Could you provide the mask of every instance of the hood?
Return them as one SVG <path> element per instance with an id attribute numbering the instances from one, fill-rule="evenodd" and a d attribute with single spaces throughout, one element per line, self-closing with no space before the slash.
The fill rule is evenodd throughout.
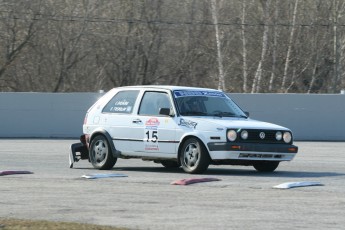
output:
<path id="1" fill-rule="evenodd" d="M 183 117 L 186 119 L 200 123 L 207 123 L 213 126 L 219 126 L 219 128 L 233 128 L 238 129 L 236 128 L 247 129 L 257 129 L 276 130 L 290 130 L 286 128 L 285 127 L 270 123 L 250 119 L 238 118 L 233 118 L 225 117 L 221 118 L 205 117 Z"/>

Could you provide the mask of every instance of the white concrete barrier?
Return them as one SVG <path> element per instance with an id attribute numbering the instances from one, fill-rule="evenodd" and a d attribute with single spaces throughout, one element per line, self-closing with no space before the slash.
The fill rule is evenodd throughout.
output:
<path id="1" fill-rule="evenodd" d="M 0 93 L 0 137 L 18 137 L 61 138 L 79 137 L 82 132 L 82 126 L 85 114 L 87 110 L 102 94 L 94 93 Z"/>
<path id="2" fill-rule="evenodd" d="M 275 123 L 289 128 L 293 131 L 295 140 L 336 141 L 345 141 L 345 95 L 297 94 L 229 94 L 240 106 L 244 110 L 250 112 L 250 117 L 254 119 Z"/>
<path id="3" fill-rule="evenodd" d="M 102 94 L 96 93 L 0 93 L 0 137 L 3 138 L 78 138 L 82 132 L 82 126 L 84 117 L 87 110 Z M 292 130 L 296 140 L 334 141 L 345 141 L 345 95 L 291 94 L 229 94 L 243 110 L 250 112 L 250 118 L 270 122 L 285 126 Z"/>

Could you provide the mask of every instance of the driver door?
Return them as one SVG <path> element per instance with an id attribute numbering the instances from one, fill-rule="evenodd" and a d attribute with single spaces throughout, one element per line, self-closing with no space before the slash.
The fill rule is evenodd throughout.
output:
<path id="1" fill-rule="evenodd" d="M 140 152 L 140 155 L 144 156 L 155 157 L 165 157 L 169 158 L 169 154 L 172 157 L 176 155 L 176 151 L 178 143 L 176 139 L 176 129 L 177 125 L 174 117 L 159 114 L 160 108 L 170 108 L 173 110 L 171 98 L 169 92 L 161 91 L 145 91 L 142 98 L 138 112 L 137 117 L 133 119 L 139 121 L 133 125 L 137 126 L 136 130 L 142 134 L 143 142 L 139 143 L 136 143 L 135 152 Z"/>

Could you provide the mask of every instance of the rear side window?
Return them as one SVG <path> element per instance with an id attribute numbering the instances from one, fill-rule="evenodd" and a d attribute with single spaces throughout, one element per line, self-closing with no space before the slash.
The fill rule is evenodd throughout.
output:
<path id="1" fill-rule="evenodd" d="M 107 113 L 123 113 L 127 114 L 132 113 L 135 102 L 139 93 L 139 90 L 129 90 L 127 91 L 121 91 L 116 94 L 108 103 L 103 109 L 102 112 Z"/>

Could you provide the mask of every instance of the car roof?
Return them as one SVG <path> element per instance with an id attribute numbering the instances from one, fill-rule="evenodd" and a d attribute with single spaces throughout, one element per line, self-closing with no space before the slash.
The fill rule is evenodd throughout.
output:
<path id="1" fill-rule="evenodd" d="M 118 89 L 127 89 L 131 88 L 142 89 L 165 89 L 174 91 L 177 90 L 195 90 L 200 91 L 205 90 L 214 91 L 218 91 L 219 93 L 219 90 L 208 88 L 192 87 L 182 86 L 164 85 L 137 85 L 135 86 L 126 86 L 116 88 Z"/>

